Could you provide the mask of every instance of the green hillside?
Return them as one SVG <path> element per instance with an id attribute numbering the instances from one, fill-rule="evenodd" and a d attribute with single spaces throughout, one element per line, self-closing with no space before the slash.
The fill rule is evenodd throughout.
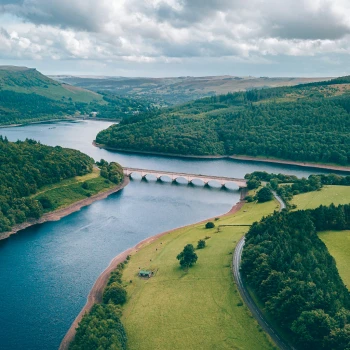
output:
<path id="1" fill-rule="evenodd" d="M 202 99 L 154 113 L 135 116 L 98 134 L 96 139 L 98 143 L 119 149 L 135 151 L 158 152 L 186 155 L 243 155 L 299 161 L 348 165 L 350 161 L 350 89 L 349 76 L 322 83 L 313 83 L 291 87 L 274 88 L 232 93 Z"/>
<path id="2" fill-rule="evenodd" d="M 61 100 L 70 99 L 74 102 L 84 102 L 82 103 L 98 102 L 102 102 L 102 96 L 96 93 L 76 87 L 65 84 L 62 84 L 51 79 L 42 74 L 35 69 L 23 67 L 0 66 L 0 91 L 6 90 L 20 93 L 35 94 L 55 100 Z"/>
<path id="3" fill-rule="evenodd" d="M 0 66 L 0 124 L 16 124 L 53 119 L 64 118 L 69 116 L 92 115 L 101 118 L 115 119 L 118 120 L 136 113 L 148 111 L 151 108 L 149 104 L 139 101 L 107 94 L 100 94 L 77 87 L 57 82 L 45 76 L 36 70 L 24 67 Z"/>

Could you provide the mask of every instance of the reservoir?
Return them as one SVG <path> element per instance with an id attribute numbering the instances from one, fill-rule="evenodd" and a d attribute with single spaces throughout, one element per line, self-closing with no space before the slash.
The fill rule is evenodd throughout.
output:
<path id="1" fill-rule="evenodd" d="M 162 183 L 151 181 L 145 182 L 136 179 L 121 191 L 91 205 L 56 222 L 49 222 L 26 229 L 4 241 L 0 241 L 0 298 L 1 302 L 0 315 L 0 350 L 52 350 L 57 349 L 67 330 L 84 305 L 89 291 L 99 275 L 116 255 L 149 236 L 184 225 L 196 222 L 225 213 L 239 200 L 239 191 L 233 187 L 229 190 Z M 0 134 L 13 141 L 31 138 L 52 146 L 56 145 L 77 149 L 98 160 L 116 161 L 124 166 L 151 169 L 226 176 L 239 178 L 255 170 L 264 170 L 269 172 L 294 174 L 300 177 L 327 171 L 283 165 L 221 159 L 208 160 L 200 159 L 188 159 L 130 154 L 109 151 L 93 147 L 92 142 L 99 131 L 109 126 L 111 122 L 95 121 L 79 121 L 39 124 L 10 128 L 0 128 Z"/>

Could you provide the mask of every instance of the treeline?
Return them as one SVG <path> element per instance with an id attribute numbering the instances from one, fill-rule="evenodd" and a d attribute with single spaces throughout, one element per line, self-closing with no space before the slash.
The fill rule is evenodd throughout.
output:
<path id="1" fill-rule="evenodd" d="M 20 141 L 13 143 L 0 136 L 0 232 L 5 232 L 11 229 L 13 225 L 25 222 L 29 219 L 37 219 L 42 215 L 43 211 L 42 203 L 30 197 L 38 191 L 43 186 L 59 182 L 64 179 L 86 174 L 92 171 L 94 160 L 88 156 L 78 151 L 59 147 L 49 147 L 32 140 Z"/>
<path id="2" fill-rule="evenodd" d="M 299 178 L 294 175 L 277 174 L 269 173 L 262 171 L 257 171 L 250 174 L 246 174 L 244 178 L 248 179 L 247 184 L 248 189 L 253 189 L 257 188 L 261 185 L 261 181 L 268 182 L 268 187 L 277 192 L 286 204 L 288 209 L 294 207 L 289 203 L 292 199 L 294 195 L 320 190 L 325 185 L 335 185 L 350 186 L 350 175 L 346 176 L 342 176 L 334 174 L 311 175 L 307 178 Z"/>
<path id="3" fill-rule="evenodd" d="M 117 269 L 111 273 L 107 286 L 104 291 L 103 296 L 103 302 L 100 304 L 95 304 L 89 313 L 84 315 L 78 326 L 75 337 L 69 348 L 71 350 L 91 350 L 100 349 L 127 350 L 127 336 L 120 318 L 122 314 L 120 306 L 126 302 L 127 293 L 122 284 L 122 273 L 125 265 L 131 257 L 129 255 L 123 263 L 118 264 Z"/>
<path id="4" fill-rule="evenodd" d="M 22 93 L 6 90 L 0 90 L 0 125 L 31 122 L 34 121 L 43 121 L 51 119 L 57 119 L 68 116 L 88 115 L 96 111 L 98 118 L 105 118 L 118 120 L 123 118 L 132 116 L 139 113 L 155 109 L 148 103 L 125 98 L 121 98 L 110 94 L 103 94 L 103 101 L 86 103 L 73 101 L 72 99 L 63 97 L 59 100 L 52 99 L 35 93 Z"/>
<path id="5" fill-rule="evenodd" d="M 267 157 L 297 161 L 340 164 L 345 165 L 350 164 L 350 98 L 346 93 L 338 97 L 330 86 L 310 87 L 301 86 L 295 87 L 256 90 L 211 97 L 155 113 L 142 114 L 136 118 L 111 127 L 99 133 L 96 139 L 98 143 L 121 149 L 189 155 L 241 155 Z"/>
<path id="6" fill-rule="evenodd" d="M 317 231 L 328 230 L 341 230 L 350 229 L 350 205 L 331 206 L 327 207 L 322 206 L 314 210 L 276 213 L 253 224 L 246 236 L 246 242 L 243 252 L 241 270 L 246 281 L 263 303 L 266 310 L 282 328 L 290 333 L 295 343 L 299 349 L 320 350 L 320 349 L 337 350 L 350 348 L 350 294 L 340 277 L 334 259 L 329 253 L 324 243 L 318 238 Z"/>

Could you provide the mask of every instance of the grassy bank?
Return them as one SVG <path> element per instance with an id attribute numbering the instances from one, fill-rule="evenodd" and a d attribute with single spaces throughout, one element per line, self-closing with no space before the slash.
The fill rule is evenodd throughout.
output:
<path id="1" fill-rule="evenodd" d="M 48 199 L 51 204 L 50 208 L 45 208 L 45 213 L 66 207 L 78 201 L 108 190 L 116 185 L 110 181 L 100 176 L 100 170 L 94 168 L 93 172 L 83 176 L 78 176 L 70 179 L 64 180 L 59 183 L 43 187 L 40 191 L 33 196 L 33 198 L 39 200 L 44 197 Z"/>
<path id="2" fill-rule="evenodd" d="M 127 287 L 129 298 L 123 310 L 122 320 L 127 332 L 129 349 L 231 349 L 235 348 L 256 349 L 273 349 L 272 345 L 243 304 L 233 280 L 231 268 L 232 253 L 236 244 L 248 227 L 225 226 L 218 229 L 218 225 L 249 224 L 274 211 L 279 205 L 272 201 L 264 204 L 248 203 L 239 212 L 216 221 L 216 229 L 205 229 L 203 224 L 199 224 L 177 230 L 144 247 L 134 254 L 124 271 L 123 278 Z M 206 240 L 207 246 L 202 250 L 197 250 L 198 263 L 186 273 L 180 269 L 176 256 L 186 244 L 191 243 L 196 247 L 198 239 L 203 239 L 207 236 L 211 238 Z M 156 270 L 156 275 L 148 280 L 137 278 L 138 268 Z"/>

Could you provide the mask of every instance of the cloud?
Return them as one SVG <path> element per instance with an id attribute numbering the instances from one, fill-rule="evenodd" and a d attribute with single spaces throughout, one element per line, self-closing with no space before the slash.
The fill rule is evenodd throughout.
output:
<path id="1" fill-rule="evenodd" d="M 246 62 L 260 60 L 270 61 L 272 57 L 280 55 L 291 56 L 307 56 L 324 55 L 337 53 L 350 54 L 350 4 L 348 0 L 249 0 L 109 0 L 0 0 L 0 22 L 3 27 L 0 31 L 0 58 L 72 60 L 99 60 L 107 62 L 138 62 L 142 63 L 173 62 L 194 58 L 202 59 L 207 58 L 229 57 Z"/>

